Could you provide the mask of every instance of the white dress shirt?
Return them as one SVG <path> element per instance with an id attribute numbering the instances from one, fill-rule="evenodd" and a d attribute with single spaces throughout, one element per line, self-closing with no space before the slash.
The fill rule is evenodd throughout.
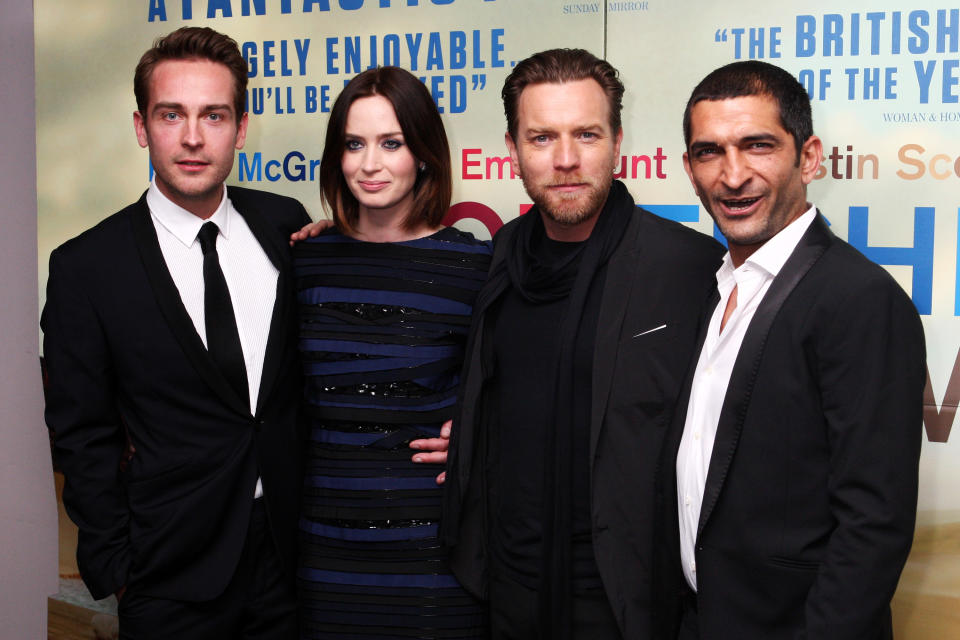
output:
<path id="1" fill-rule="evenodd" d="M 204 300 L 203 255 L 197 236 L 202 225 L 209 220 L 217 224 L 219 232 L 216 246 L 219 260 L 231 297 L 247 374 L 251 414 L 256 411 L 264 360 L 276 295 L 278 272 L 242 217 L 234 208 L 228 197 L 226 186 L 220 205 L 211 217 L 204 220 L 175 204 L 162 193 L 152 181 L 146 198 L 164 260 L 198 334 L 206 347 Z M 262 495 L 261 481 L 258 477 L 255 498 Z"/>
<path id="2" fill-rule="evenodd" d="M 693 591 L 697 589 L 695 554 L 695 545 L 705 486 L 720 414 L 725 398 L 732 370 L 745 334 L 757 309 L 775 278 L 816 216 L 816 208 L 812 207 L 760 247 L 739 268 L 734 268 L 728 251 L 716 275 L 720 301 L 714 310 L 695 370 L 682 438 L 676 463 L 681 562 L 686 579 Z M 735 285 L 737 290 L 736 306 L 721 333 L 722 318 Z"/>

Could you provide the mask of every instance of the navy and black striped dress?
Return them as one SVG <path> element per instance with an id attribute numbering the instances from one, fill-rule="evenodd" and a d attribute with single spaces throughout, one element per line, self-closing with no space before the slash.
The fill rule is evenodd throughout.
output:
<path id="1" fill-rule="evenodd" d="M 450 226 L 422 239 L 395 243 L 363 243 L 332 230 L 295 246 L 295 267 L 300 315 L 300 348 L 305 376 L 305 398 L 310 427 L 302 516 L 299 579 L 304 638 L 481 638 L 485 633 L 485 609 L 461 588 L 446 566 L 437 538 L 442 489 L 434 481 L 441 467 L 412 463 L 410 440 L 438 436 L 441 423 L 452 416 L 473 302 L 486 276 L 490 258 L 490 245 Z"/>

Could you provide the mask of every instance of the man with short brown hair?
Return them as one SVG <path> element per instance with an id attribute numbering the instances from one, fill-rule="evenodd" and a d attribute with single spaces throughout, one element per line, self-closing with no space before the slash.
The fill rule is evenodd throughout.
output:
<path id="1" fill-rule="evenodd" d="M 55 453 L 65 476 L 64 504 L 79 528 L 78 565 L 93 597 L 118 596 L 121 638 L 296 638 L 294 575 L 302 434 L 298 418 L 300 396 L 287 237 L 309 220 L 301 204 L 289 198 L 223 185 L 248 129 L 244 103 L 247 66 L 233 40 L 208 28 L 186 27 L 158 40 L 137 65 L 134 125 L 139 144 L 148 149 L 155 176 L 142 198 L 51 253 L 46 305 L 41 320 L 49 379 L 46 418 L 55 438 Z M 136 451 L 121 472 L 127 437 Z"/>

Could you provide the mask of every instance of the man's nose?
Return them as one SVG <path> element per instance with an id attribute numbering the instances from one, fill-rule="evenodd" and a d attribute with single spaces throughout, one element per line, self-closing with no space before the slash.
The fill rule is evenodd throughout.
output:
<path id="1" fill-rule="evenodd" d="M 183 134 L 182 143 L 186 146 L 193 148 L 194 147 L 198 147 L 203 145 L 203 137 L 199 119 L 188 118 L 183 129 Z"/>
<path id="2" fill-rule="evenodd" d="M 738 151 L 729 151 L 723 155 L 723 167 L 721 177 L 724 185 L 731 190 L 735 190 L 741 188 L 750 178 L 752 174 L 749 164 L 744 156 Z"/>
<path id="3" fill-rule="evenodd" d="M 576 169 L 579 165 L 579 148 L 576 143 L 572 138 L 562 137 L 558 140 L 554 155 L 554 165 L 556 169 L 565 170 Z"/>

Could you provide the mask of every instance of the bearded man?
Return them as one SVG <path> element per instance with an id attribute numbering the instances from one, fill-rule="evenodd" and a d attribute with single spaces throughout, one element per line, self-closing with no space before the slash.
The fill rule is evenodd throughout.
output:
<path id="1" fill-rule="evenodd" d="M 613 66 L 584 50 L 558 49 L 536 54 L 516 64 L 502 91 L 508 128 L 505 138 L 512 162 L 535 206 L 498 232 L 490 276 L 477 301 L 450 449 L 443 534 L 452 551 L 451 566 L 464 586 L 489 600 L 493 638 L 650 638 L 653 482 L 661 440 L 694 348 L 701 311 L 708 298 L 723 249 L 710 238 L 637 207 L 624 185 L 612 178 L 620 162 L 622 85 Z"/>

